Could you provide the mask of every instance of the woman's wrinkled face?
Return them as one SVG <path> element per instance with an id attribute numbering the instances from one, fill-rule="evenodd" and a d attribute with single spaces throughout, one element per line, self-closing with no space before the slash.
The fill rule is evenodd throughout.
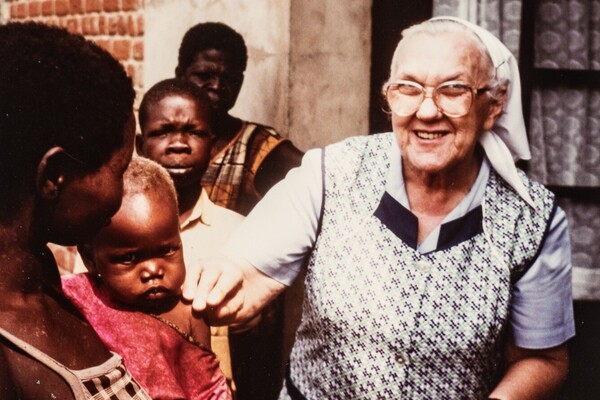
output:
<path id="1" fill-rule="evenodd" d="M 399 116 L 392 113 L 392 124 L 403 159 L 403 167 L 419 173 L 432 174 L 444 174 L 474 161 L 475 157 L 474 151 L 480 132 L 491 129 L 496 118 L 491 101 L 485 93 L 474 95 L 472 104 L 467 114 L 457 118 L 448 117 L 439 111 L 431 97 L 426 97 L 413 115 Z M 415 34 L 401 43 L 397 55 L 399 62 L 396 70 L 392 74 L 390 81 L 406 80 L 415 82 L 427 88 L 433 88 L 448 81 L 460 81 L 476 89 L 488 86 L 489 79 L 484 70 L 484 59 L 470 36 L 465 33 L 452 32 L 435 35 L 424 33 Z"/>

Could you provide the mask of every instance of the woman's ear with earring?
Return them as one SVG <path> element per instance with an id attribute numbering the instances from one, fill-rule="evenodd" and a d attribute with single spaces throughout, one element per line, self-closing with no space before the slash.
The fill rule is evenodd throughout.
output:
<path id="1" fill-rule="evenodd" d="M 63 148 L 56 146 L 47 151 L 43 156 L 38 165 L 36 181 L 38 194 L 43 198 L 47 200 L 56 200 L 60 193 L 60 187 L 64 182 L 64 169 L 62 166 L 61 160 L 65 152 Z"/>

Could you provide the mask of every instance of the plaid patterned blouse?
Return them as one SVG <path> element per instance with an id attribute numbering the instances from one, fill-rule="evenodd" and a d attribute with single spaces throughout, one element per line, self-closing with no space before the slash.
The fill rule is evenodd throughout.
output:
<path id="1" fill-rule="evenodd" d="M 278 145 L 287 139 L 282 138 L 273 128 L 250 122 L 244 122 L 240 131 L 225 148 L 212 159 L 202 179 L 202 185 L 208 193 L 210 200 L 217 205 L 237 212 L 246 216 L 260 198 L 254 186 L 254 178 L 261 165 L 269 153 Z"/>

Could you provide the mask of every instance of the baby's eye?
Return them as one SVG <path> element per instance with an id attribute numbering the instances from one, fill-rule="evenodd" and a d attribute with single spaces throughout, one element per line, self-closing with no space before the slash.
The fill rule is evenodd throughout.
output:
<path id="1" fill-rule="evenodd" d="M 135 263 L 139 260 L 139 257 L 134 253 L 125 253 L 127 254 L 122 254 L 113 256 L 110 261 L 114 264 L 122 264 L 127 265 Z"/>
<path id="2" fill-rule="evenodd" d="M 176 245 L 172 246 L 166 246 L 162 249 L 161 253 L 162 255 L 167 257 L 175 255 L 179 250 L 182 247 L 179 245 Z"/>

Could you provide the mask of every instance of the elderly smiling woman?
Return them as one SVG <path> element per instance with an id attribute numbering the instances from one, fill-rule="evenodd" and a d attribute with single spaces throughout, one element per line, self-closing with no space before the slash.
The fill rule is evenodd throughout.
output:
<path id="1" fill-rule="evenodd" d="M 196 280 L 189 279 L 186 296 L 196 293 L 195 306 L 218 305 L 216 316 L 244 319 L 282 291 L 306 267 L 304 308 L 281 398 L 304 399 L 340 398 L 475 399 L 487 398 L 516 399 L 545 398 L 555 392 L 566 375 L 568 363 L 566 343 L 574 334 L 572 308 L 570 250 L 566 219 L 550 192 L 518 171 L 512 160 L 529 156 L 520 100 L 519 76 L 514 57 L 495 37 L 481 28 L 453 18 L 437 18 L 409 28 L 398 45 L 384 92 L 391 112 L 393 133 L 352 138 L 305 155 L 302 166 L 294 170 L 258 204 L 224 251 L 223 258 L 205 263 L 197 291 Z M 220 267 L 236 263 L 243 273 L 215 273 Z"/>

